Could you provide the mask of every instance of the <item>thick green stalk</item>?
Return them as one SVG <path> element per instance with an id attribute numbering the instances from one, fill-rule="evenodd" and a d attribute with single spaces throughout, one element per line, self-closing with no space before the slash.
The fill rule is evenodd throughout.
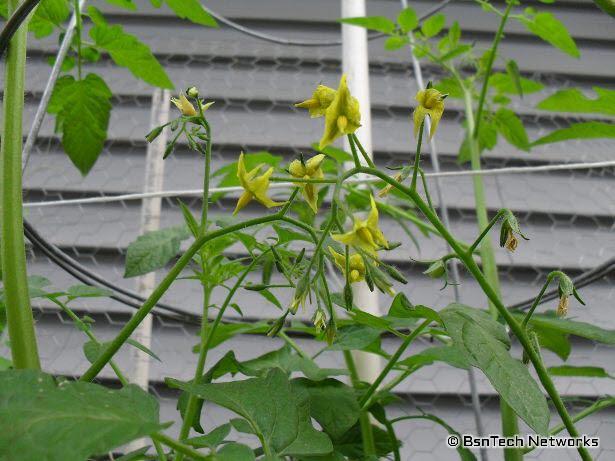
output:
<path id="1" fill-rule="evenodd" d="M 194 460 L 211 461 L 211 457 L 209 455 L 205 455 L 199 452 L 193 448 L 178 441 L 172 438 L 160 433 L 150 435 L 152 439 L 165 445 L 171 448 L 177 452 L 187 456 Z"/>
<path id="2" fill-rule="evenodd" d="M 23 228 L 22 201 L 22 124 L 24 101 L 24 87 L 28 22 L 24 21 L 13 37 L 8 48 L 5 75 L 3 110 L 4 118 L 0 153 L 1 201 L 1 219 L 0 223 L 1 233 L 1 265 L 3 278 L 8 329 L 10 339 L 13 364 L 15 368 L 41 369 L 28 290 L 27 272 Z M 9 14 L 20 5 L 20 0 L 9 0 L 8 5 Z"/>
<path id="3" fill-rule="evenodd" d="M 487 297 L 493 304 L 499 314 L 509 326 L 512 332 L 519 341 L 530 360 L 543 387 L 551 399 L 555 407 L 571 437 L 578 437 L 579 434 L 569 413 L 538 353 L 532 345 L 524 329 L 503 304 L 500 297 L 491 285 L 474 260 L 472 255 L 467 253 L 458 243 L 456 239 L 443 224 L 438 217 L 422 199 L 418 193 L 402 185 L 378 170 L 363 167 L 350 170 L 339 179 L 340 183 L 354 175 L 363 173 L 375 176 L 392 185 L 408 197 L 434 226 L 448 243 L 478 283 Z M 578 446 L 578 451 L 584 461 L 592 459 L 586 448 Z M 335 192 L 340 192 L 338 187 Z"/>

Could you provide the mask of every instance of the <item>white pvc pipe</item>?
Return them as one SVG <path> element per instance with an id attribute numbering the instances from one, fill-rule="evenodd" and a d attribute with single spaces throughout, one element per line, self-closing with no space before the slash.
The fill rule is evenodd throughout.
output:
<path id="1" fill-rule="evenodd" d="M 164 171 L 164 163 L 163 156 L 167 141 L 166 129 L 152 143 L 148 144 L 145 164 L 144 193 L 159 192 L 163 190 Z M 131 348 L 130 351 L 132 367 L 130 371 L 129 380 L 147 391 L 149 383 L 150 359 L 149 355 L 135 348 Z M 140 235 L 160 229 L 161 203 L 161 197 L 151 197 L 143 200 L 141 208 L 141 218 Z M 168 123 L 170 94 L 168 90 L 155 89 L 152 98 L 150 118 L 150 129 Z M 152 325 L 153 317 L 149 313 L 131 335 L 133 339 L 146 347 L 151 348 Z M 156 272 L 151 272 L 138 278 L 136 282 L 136 292 L 145 297 L 149 296 L 156 286 Z M 128 451 L 132 451 L 147 445 L 147 439 L 141 439 L 130 442 Z"/>
<path id="2" fill-rule="evenodd" d="M 342 58 L 343 72 L 347 75 L 349 88 L 353 96 L 358 99 L 361 110 L 361 127 L 357 130 L 356 134 L 367 152 L 372 154 L 371 117 L 371 105 L 370 101 L 367 29 L 342 23 Z M 380 356 L 370 353 L 354 351 L 353 354 L 360 380 L 373 382 L 380 372 L 382 365 Z M 366 282 L 353 285 L 354 297 L 354 302 L 359 308 L 376 316 L 381 316 L 377 291 L 371 292 L 368 288 Z M 341 0 L 341 18 L 366 16 L 365 0 Z M 346 139 L 345 145 L 346 151 L 351 150 Z"/>

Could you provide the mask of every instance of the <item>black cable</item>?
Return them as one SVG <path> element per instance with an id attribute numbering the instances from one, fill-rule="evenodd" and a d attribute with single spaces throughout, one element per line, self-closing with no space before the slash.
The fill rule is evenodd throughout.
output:
<path id="1" fill-rule="evenodd" d="M 1 59 L 9 44 L 11 39 L 20 26 L 41 0 L 25 0 L 13 13 L 6 23 L 0 34 L 0 59 Z"/>
<path id="2" fill-rule="evenodd" d="M 261 40 L 277 44 L 292 46 L 311 47 L 323 47 L 342 46 L 342 39 L 328 41 L 310 40 L 298 40 L 285 38 L 268 34 L 251 29 L 231 20 L 220 14 L 210 9 L 204 5 L 202 5 L 205 10 L 220 23 L 224 24 L 241 33 Z M 453 0 L 444 0 L 420 16 L 418 21 L 422 21 L 437 13 L 447 6 Z M 368 34 L 367 40 L 374 40 L 386 36 L 386 33 Z"/>

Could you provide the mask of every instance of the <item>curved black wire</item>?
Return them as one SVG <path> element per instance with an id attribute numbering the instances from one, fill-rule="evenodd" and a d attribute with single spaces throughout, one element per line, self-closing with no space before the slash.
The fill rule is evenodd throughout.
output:
<path id="1" fill-rule="evenodd" d="M 229 19 L 222 15 L 210 9 L 204 5 L 202 5 L 207 12 L 219 22 L 228 26 L 243 34 L 265 41 L 277 44 L 292 46 L 311 47 L 323 47 L 342 46 L 342 39 L 325 41 L 317 40 L 300 40 L 281 37 L 268 34 L 249 28 Z M 447 6 L 453 0 L 442 0 L 442 1 L 418 17 L 420 22 L 437 13 Z M 374 40 L 388 35 L 383 33 L 368 34 L 367 40 Z"/>
<path id="2" fill-rule="evenodd" d="M 25 0 L 13 13 L 6 23 L 0 34 L 0 59 L 1 59 L 9 44 L 11 39 L 16 32 L 29 15 L 40 2 L 42 0 Z"/>

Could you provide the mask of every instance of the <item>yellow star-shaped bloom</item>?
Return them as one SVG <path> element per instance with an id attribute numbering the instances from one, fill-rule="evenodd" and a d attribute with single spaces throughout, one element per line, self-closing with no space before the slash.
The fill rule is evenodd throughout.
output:
<path id="1" fill-rule="evenodd" d="M 325 154 L 318 154 L 311 158 L 307 162 L 303 163 L 301 160 L 294 160 L 289 166 L 288 171 L 293 177 L 303 179 L 320 179 L 324 178 L 324 174 L 321 168 L 321 165 L 325 158 Z M 318 210 L 317 204 L 318 196 L 318 185 L 314 183 L 297 182 L 296 185 L 301 188 L 303 196 L 310 207 L 316 214 Z"/>
<path id="2" fill-rule="evenodd" d="M 264 174 L 257 176 L 263 165 L 259 165 L 248 172 L 245 167 L 244 154 L 241 153 L 238 161 L 237 170 L 237 176 L 244 190 L 238 201 L 233 214 L 235 214 L 254 199 L 268 208 L 284 205 L 285 202 L 276 202 L 268 197 L 267 193 L 269 186 L 270 178 L 274 170 L 271 166 Z"/>
<path id="3" fill-rule="evenodd" d="M 444 104 L 443 100 L 449 95 L 444 94 L 433 88 L 427 88 L 427 89 L 419 91 L 416 96 L 418 104 L 414 112 L 414 135 L 417 136 L 420 127 L 426 116 L 429 115 L 431 121 L 430 128 L 430 139 L 434 136 L 441 118 L 444 111 Z"/>
<path id="4" fill-rule="evenodd" d="M 322 149 L 333 142 L 337 138 L 344 135 L 354 133 L 360 126 L 361 115 L 358 100 L 352 96 L 348 88 L 346 75 L 343 75 L 333 100 L 325 112 L 325 129 L 318 148 Z"/>
<path id="5" fill-rule="evenodd" d="M 363 220 L 355 217 L 352 231 L 342 234 L 333 234 L 331 238 L 343 244 L 353 246 L 361 249 L 372 255 L 377 256 L 377 250 L 381 248 L 388 248 L 388 242 L 378 225 L 379 216 L 376 204 L 373 196 L 370 196 L 371 206 L 370 212 L 366 220 Z"/>
<path id="6" fill-rule="evenodd" d="M 180 111 L 184 116 L 196 116 L 197 112 L 195 108 L 186 97 L 184 93 L 180 93 L 179 98 L 170 98 L 173 103 Z"/>
<path id="7" fill-rule="evenodd" d="M 349 271 L 348 280 L 352 283 L 363 281 L 365 279 L 366 269 L 363 258 L 360 254 L 356 253 L 349 256 Z M 346 277 L 346 256 L 338 253 L 330 246 L 329 250 L 334 259 L 335 263 Z"/>
<path id="8" fill-rule="evenodd" d="M 330 106 L 334 99 L 337 91 L 324 85 L 318 85 L 311 98 L 299 103 L 295 104 L 295 107 L 308 109 L 310 116 L 313 118 L 324 116 L 327 109 Z"/>

